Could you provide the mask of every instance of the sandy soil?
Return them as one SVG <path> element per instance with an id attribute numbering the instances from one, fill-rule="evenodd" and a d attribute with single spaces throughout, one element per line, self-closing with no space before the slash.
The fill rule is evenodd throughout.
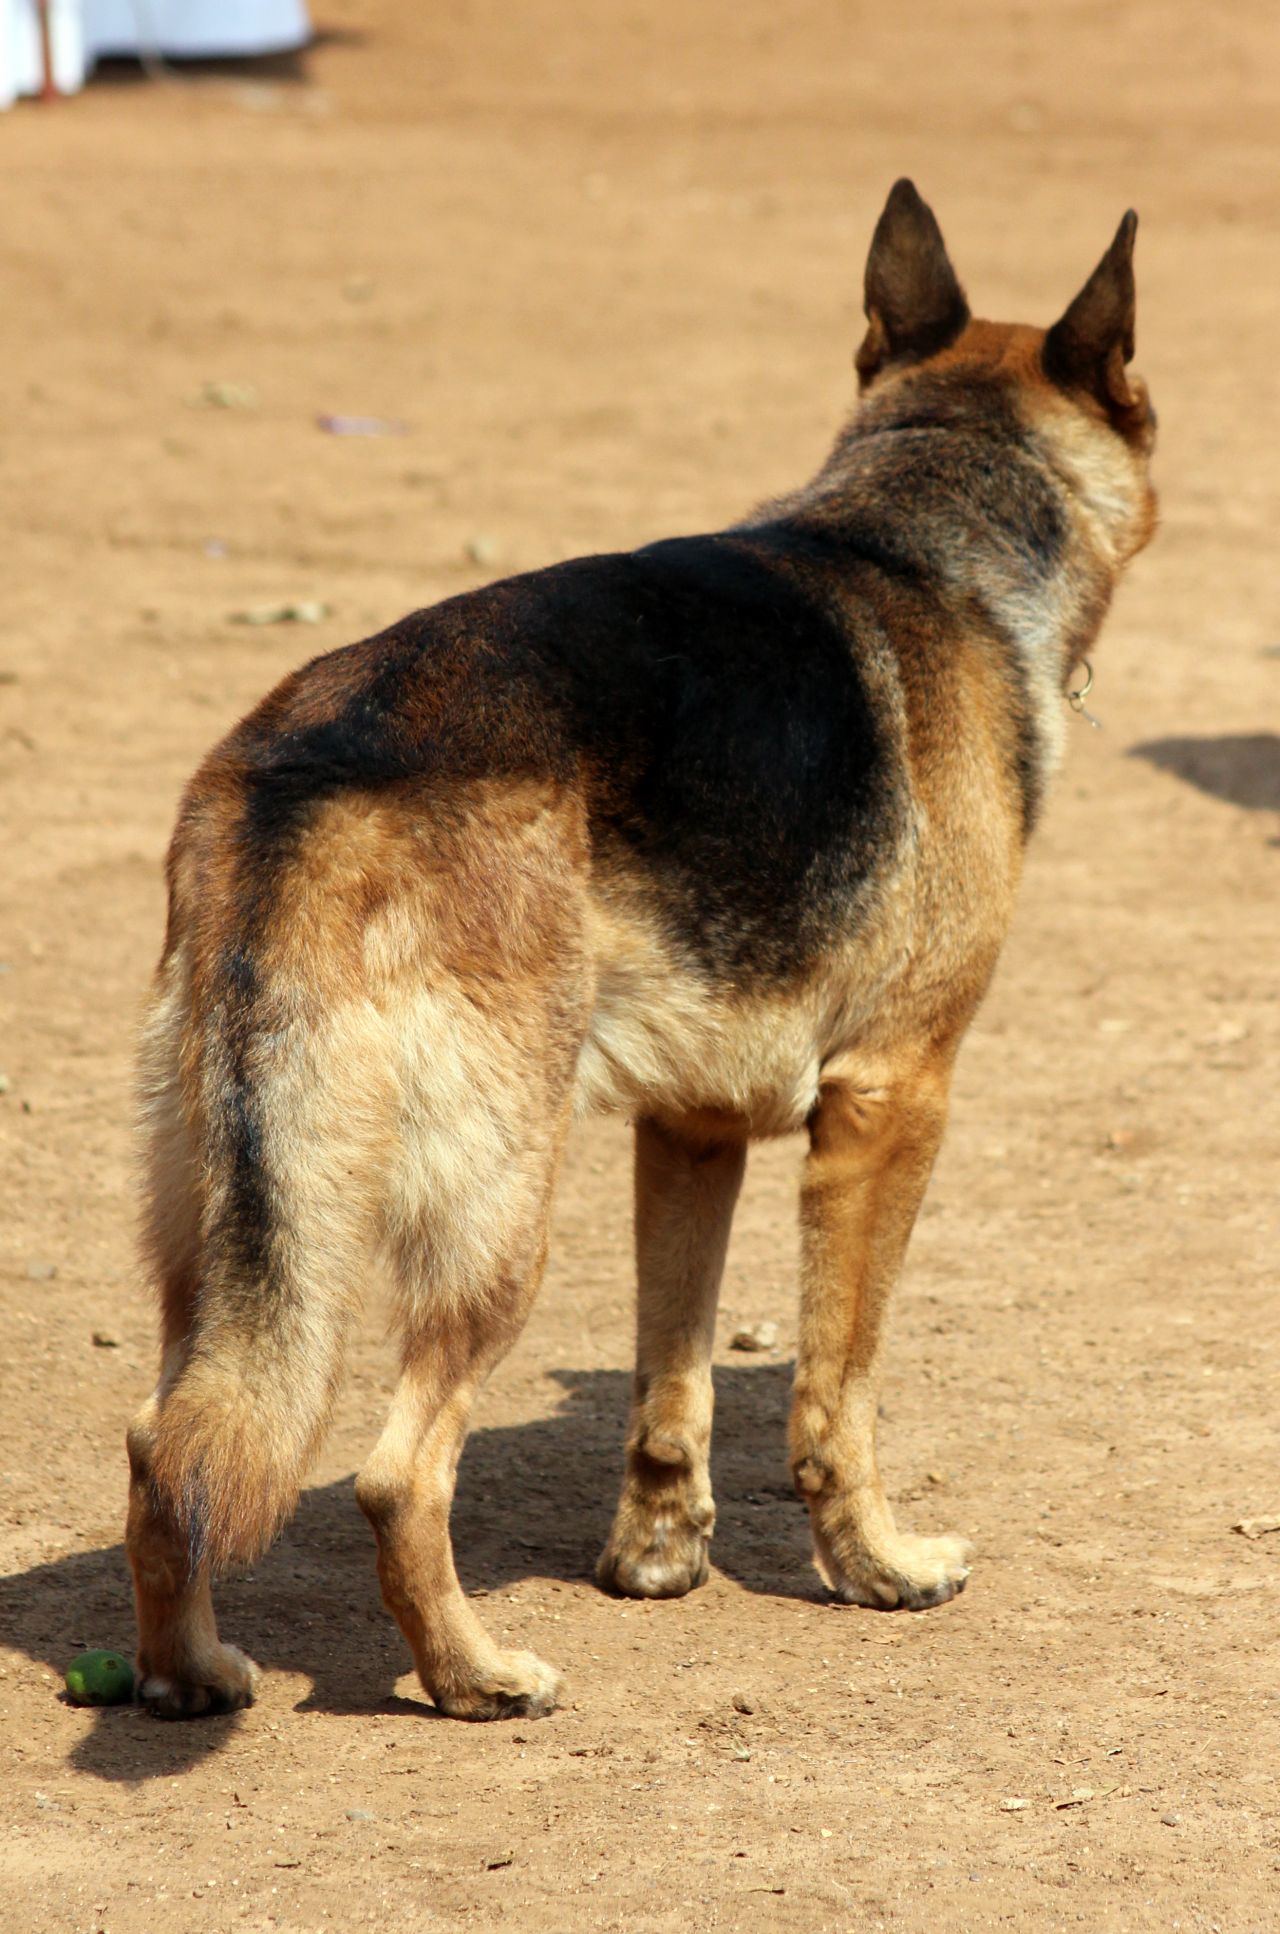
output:
<path id="1" fill-rule="evenodd" d="M 573 8 L 543 0 L 333 0 L 305 68 L 105 82 L 72 105 L 0 119 L 3 633 L 0 643 L 3 1408 L 0 1412 L 0 1924 L 6 1930 L 613 1929 L 1271 1929 L 1280 1910 L 1275 1613 L 1280 1533 L 1248 1541 L 1232 1525 L 1280 1511 L 1276 1410 L 1277 947 L 1280 431 L 1275 380 L 1277 29 L 1269 6 L 923 4 L 866 17 L 835 0 Z M 887 183 L 907 170 L 935 204 L 978 311 L 1049 321 L 1086 275 L 1128 202 L 1140 207 L 1140 357 L 1161 411 L 1164 532 L 1120 597 L 1098 661 L 1099 733 L 1078 725 L 997 984 L 962 1059 L 952 1129 L 908 1266 L 885 1405 L 885 1469 L 907 1523 L 970 1533 L 980 1553 L 968 1594 L 927 1616 L 883 1616 L 826 1605 L 783 1466 L 782 1429 L 794 1335 L 794 1144 L 754 1157 L 730 1260 L 721 1332 L 770 1316 L 782 1337 L 764 1360 L 720 1352 L 717 1570 L 684 1603 L 612 1603 L 589 1583 L 619 1474 L 629 1338 L 628 1133 L 617 1123 L 578 1134 L 563 1187 L 553 1266 L 534 1321 L 486 1394 L 463 1470 L 456 1526 L 463 1574 L 493 1624 L 566 1670 L 572 1704 L 544 1724 L 468 1728 L 434 1718 L 384 1612 L 349 1477 L 378 1430 L 393 1370 L 374 1297 L 335 1429 L 295 1522 L 265 1563 L 222 1591 L 223 1628 L 267 1667 L 262 1702 L 243 1717 L 176 1728 L 59 1703 L 60 1669 L 83 1645 L 132 1643 L 123 1549 L 123 1427 L 152 1375 L 152 1313 L 132 1252 L 128 1124 L 131 1027 L 162 929 L 161 859 L 179 787 L 204 748 L 293 662 L 492 573 L 719 523 L 815 467 L 850 393 L 862 257 Z M 234 624 L 235 611 L 304 599 L 332 607 L 314 628 Z M 407 435 L 344 440 L 315 427 L 322 411 L 403 418 Z"/>

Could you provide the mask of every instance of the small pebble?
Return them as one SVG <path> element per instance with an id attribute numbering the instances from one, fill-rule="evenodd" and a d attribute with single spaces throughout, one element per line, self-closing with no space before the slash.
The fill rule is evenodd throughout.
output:
<path id="1" fill-rule="evenodd" d="M 374 1816 L 372 1812 L 364 1809 L 351 1809 L 347 1811 L 346 1816 L 350 1821 L 368 1821 L 372 1820 Z"/>
<path id="2" fill-rule="evenodd" d="M 316 418 L 317 427 L 333 436 L 358 438 L 371 437 L 404 436 L 409 433 L 409 424 L 401 419 L 386 418 L 370 415 L 325 413 Z"/>
<path id="3" fill-rule="evenodd" d="M 752 1715 L 755 1710 L 754 1704 L 744 1695 L 740 1693 L 734 1693 L 731 1702 L 734 1709 L 742 1715 Z"/>
<path id="4" fill-rule="evenodd" d="M 498 560 L 499 548 L 494 539 L 484 534 L 478 534 L 468 539 L 464 547 L 465 553 L 470 561 L 483 567 L 491 566 Z"/>
<path id="5" fill-rule="evenodd" d="M 250 384 L 241 382 L 219 381 L 206 381 L 192 399 L 193 405 L 216 409 L 237 410 L 255 410 L 259 401 L 257 390 Z"/>
<path id="6" fill-rule="evenodd" d="M 322 622 L 331 613 L 331 606 L 316 600 L 297 600 L 279 604 L 242 608 L 228 614 L 228 622 L 253 626 L 298 623 L 315 625 Z"/>
<path id="7" fill-rule="evenodd" d="M 32 1261 L 27 1264 L 25 1273 L 28 1280 L 40 1282 L 54 1279 L 57 1275 L 57 1266 L 52 1263 L 40 1261 Z"/>
<path id="8" fill-rule="evenodd" d="M 772 1349 L 776 1344 L 778 1336 L 778 1324 L 772 1321 L 762 1321 L 739 1329 L 731 1338 L 730 1347 L 735 1350 L 746 1352 L 760 1352 Z"/>
<path id="9" fill-rule="evenodd" d="M 1251 1540 L 1255 1540 L 1271 1532 L 1280 1531 L 1280 1516 L 1254 1518 L 1238 1521 L 1231 1528 Z"/>
<path id="10" fill-rule="evenodd" d="M 1182 1815 L 1176 1811 L 1171 1811 L 1161 1815 L 1161 1823 L 1171 1827 L 1175 1827 L 1181 1824 Z"/>
<path id="11" fill-rule="evenodd" d="M 95 1347 L 106 1349 L 119 1349 L 121 1340 L 114 1334 L 106 1330 L 98 1329 L 92 1332 L 92 1342 Z"/>

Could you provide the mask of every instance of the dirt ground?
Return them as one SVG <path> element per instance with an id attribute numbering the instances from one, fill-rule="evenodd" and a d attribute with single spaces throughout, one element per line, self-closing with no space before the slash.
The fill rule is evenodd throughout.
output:
<path id="1" fill-rule="evenodd" d="M 1280 867 L 1280 406 L 1275 378 L 1279 28 L 1264 2 L 855 7 L 833 0 L 573 7 L 544 0 L 327 0 L 306 62 L 146 82 L 118 72 L 72 103 L 0 116 L 2 633 L 0 637 L 0 1127 L 4 1160 L 0 1468 L 0 1927 L 118 1934 L 444 1927 L 601 1930 L 1272 1929 L 1280 1918 L 1276 1607 L 1280 1533 L 1247 1539 L 1233 1525 L 1280 1512 L 1276 1386 L 1277 872 Z M 719 1336 L 716 1569 L 686 1602 L 619 1604 L 590 1583 L 619 1478 L 631 1324 L 626 1125 L 587 1126 L 572 1144 L 549 1279 L 528 1332 L 485 1394 L 463 1468 L 455 1526 L 462 1573 L 492 1626 L 565 1670 L 571 1704 L 546 1722 L 471 1728 L 434 1717 L 383 1610 L 350 1476 L 378 1432 L 394 1369 L 374 1294 L 336 1424 L 294 1524 L 255 1573 L 222 1589 L 222 1627 L 266 1668 L 261 1702 L 246 1715 L 179 1727 L 60 1703 L 60 1670 L 83 1645 L 130 1646 L 122 1430 L 153 1374 L 153 1315 L 133 1252 L 129 1138 L 131 1029 L 162 931 L 161 861 L 179 788 L 201 753 L 289 665 L 488 575 L 721 523 L 815 468 L 849 398 L 864 251 L 887 186 L 908 171 L 934 203 L 978 312 L 1049 322 L 1085 277 L 1129 202 L 1141 210 L 1139 356 L 1160 410 L 1163 535 L 1132 571 L 1097 656 L 1099 733 L 1081 722 L 1029 868 L 1015 936 L 961 1062 L 951 1129 L 901 1293 L 882 1433 L 887 1480 L 906 1524 L 968 1532 L 979 1551 L 968 1593 L 938 1612 L 887 1616 L 827 1604 L 785 1474 L 782 1429 L 795 1339 L 794 1142 L 754 1155 L 729 1263 Z M 316 427 L 321 412 L 402 418 L 406 434 L 344 439 Z M 245 625 L 231 614 L 304 600 L 330 607 L 318 624 Z M 778 1348 L 751 1359 L 726 1347 L 742 1321 L 777 1320 Z"/>

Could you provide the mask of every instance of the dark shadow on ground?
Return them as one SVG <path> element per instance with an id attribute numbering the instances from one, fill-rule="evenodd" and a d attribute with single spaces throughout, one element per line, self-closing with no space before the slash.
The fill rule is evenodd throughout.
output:
<path id="1" fill-rule="evenodd" d="M 554 1415 L 524 1424 L 476 1429 L 461 1464 L 452 1527 L 460 1577 L 469 1592 L 494 1592 L 531 1576 L 589 1582 L 609 1528 L 620 1476 L 630 1377 L 620 1370 L 549 1372 L 564 1394 Z M 301 1708 L 328 1712 L 413 1711 L 430 1718 L 432 1707 L 395 1696 L 394 1684 L 410 1663 L 400 1634 L 381 1605 L 373 1560 L 373 1541 L 347 1479 L 305 1491 L 294 1518 L 270 1553 L 252 1571 L 223 1581 L 216 1591 L 220 1630 L 264 1666 L 307 1672 L 314 1684 Z M 805 1515 L 789 1484 L 785 1466 L 785 1421 L 792 1365 L 771 1363 L 718 1369 L 714 1480 L 719 1512 L 713 1559 L 720 1570 L 754 1592 L 820 1600 L 825 1594 L 811 1567 Z M 123 1545 L 72 1555 L 0 1579 L 0 1625 L 7 1642 L 60 1674 L 77 1651 L 96 1645 L 132 1646 L 133 1612 Z M 240 1714 L 173 1725 L 153 1721 L 134 1707 L 99 1710 L 71 1760 L 80 1770 L 127 1784 L 174 1775 L 216 1752 L 241 1722 Z"/>
<path id="2" fill-rule="evenodd" d="M 1202 737 L 1170 737 L 1130 746 L 1129 756 L 1143 758 L 1161 770 L 1172 773 L 1211 796 L 1253 810 L 1280 812 L 1280 736 L 1273 732 Z"/>
<path id="3" fill-rule="evenodd" d="M 128 88 L 148 83 L 198 84 L 205 81 L 240 81 L 245 83 L 287 87 L 306 84 L 310 78 L 307 64 L 310 47 L 295 50 L 239 56 L 179 57 L 124 54 L 108 54 L 97 59 L 89 81 L 93 87 Z"/>

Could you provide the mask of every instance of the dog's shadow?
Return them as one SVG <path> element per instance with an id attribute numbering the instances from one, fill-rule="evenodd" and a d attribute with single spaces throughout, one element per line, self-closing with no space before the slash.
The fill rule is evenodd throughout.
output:
<path id="1" fill-rule="evenodd" d="M 460 1577 L 469 1592 L 496 1592 L 530 1576 L 588 1582 L 608 1531 L 620 1476 L 630 1379 L 623 1371 L 549 1371 L 564 1393 L 553 1415 L 520 1425 L 479 1428 L 470 1435 L 460 1469 L 452 1527 Z M 263 1665 L 308 1673 L 314 1685 L 297 1709 L 330 1713 L 411 1710 L 430 1720 L 433 1708 L 394 1696 L 395 1681 L 409 1668 L 409 1653 L 379 1599 L 370 1534 L 348 1478 L 305 1491 L 295 1517 L 272 1550 L 251 1572 L 223 1581 L 217 1593 L 220 1628 Z M 718 1508 L 716 1566 L 752 1591 L 819 1598 L 804 1515 L 785 1477 L 784 1431 L 791 1365 L 770 1363 L 718 1369 L 714 1477 Z M 0 1625 L 8 1643 L 60 1673 L 75 1652 L 104 1642 L 130 1645 L 133 1615 L 125 1551 L 119 1545 L 64 1557 L 0 1579 Z M 99 1709 L 71 1756 L 73 1766 L 102 1778 L 129 1784 L 173 1775 L 217 1751 L 240 1722 L 240 1714 L 166 1726 L 131 1707 Z"/>
<path id="2" fill-rule="evenodd" d="M 1170 772 L 1213 797 L 1251 810 L 1280 812 L 1280 734 L 1267 732 L 1206 737 L 1173 737 L 1136 744 L 1129 748 L 1129 756 L 1146 760 L 1160 770 Z"/>

